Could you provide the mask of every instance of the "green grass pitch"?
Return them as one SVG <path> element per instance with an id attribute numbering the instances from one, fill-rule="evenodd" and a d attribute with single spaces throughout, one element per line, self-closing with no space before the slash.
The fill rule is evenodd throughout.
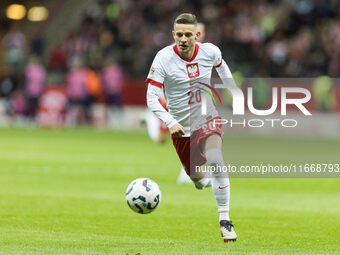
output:
<path id="1" fill-rule="evenodd" d="M 123 255 L 176 254 L 325 254 L 340 254 L 340 179 L 231 179 L 231 215 L 238 237 L 237 243 L 224 244 L 220 236 L 217 209 L 211 189 L 200 191 L 194 189 L 193 185 L 179 185 L 175 183 L 179 168 L 179 161 L 170 142 L 163 146 L 155 144 L 144 133 L 98 132 L 84 129 L 55 131 L 45 130 L 0 129 L 0 254 L 119 254 Z M 273 138 L 265 138 L 246 136 L 226 136 L 224 141 L 226 161 L 238 165 L 264 162 L 279 163 L 312 163 L 317 162 L 340 163 L 340 141 Z M 160 186 L 162 193 L 162 202 L 154 213 L 147 215 L 138 215 L 129 209 L 125 200 L 125 190 L 130 181 L 139 177 L 153 178 Z"/>

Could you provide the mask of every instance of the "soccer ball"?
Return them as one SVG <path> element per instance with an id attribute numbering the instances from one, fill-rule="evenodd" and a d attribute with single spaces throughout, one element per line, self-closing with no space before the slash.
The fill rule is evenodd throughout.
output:
<path id="1" fill-rule="evenodd" d="M 146 214 L 150 213 L 156 209 L 159 204 L 161 200 L 161 193 L 158 184 L 152 180 L 147 178 L 140 178 L 131 182 L 128 186 L 126 192 L 126 197 L 127 203 L 132 210 L 138 213 L 142 214 Z"/>

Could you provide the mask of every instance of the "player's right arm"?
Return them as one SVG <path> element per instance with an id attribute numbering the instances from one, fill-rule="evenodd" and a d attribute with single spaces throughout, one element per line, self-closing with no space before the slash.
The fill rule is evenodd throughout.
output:
<path id="1" fill-rule="evenodd" d="M 175 137 L 180 137 L 185 134 L 184 133 L 184 128 L 174 119 L 170 113 L 166 111 L 159 101 L 160 96 L 162 93 L 162 89 L 156 86 L 149 83 L 148 85 L 147 96 L 147 104 L 149 109 L 160 119 L 166 124 L 169 129 L 171 135 Z"/>
<path id="2" fill-rule="evenodd" d="M 147 105 L 150 110 L 160 119 L 164 122 L 169 129 L 171 135 L 175 137 L 181 137 L 184 133 L 184 129 L 173 117 L 170 113 L 166 111 L 159 101 L 159 99 L 163 93 L 162 89 L 166 73 L 161 62 L 161 58 L 160 54 L 157 54 L 154 60 L 149 74 L 146 81 L 148 83 L 147 98 Z"/>

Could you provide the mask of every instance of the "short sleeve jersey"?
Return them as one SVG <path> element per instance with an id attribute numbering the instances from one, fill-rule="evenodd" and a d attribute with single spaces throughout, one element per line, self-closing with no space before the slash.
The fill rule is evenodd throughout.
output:
<path id="1" fill-rule="evenodd" d="M 192 132 L 200 128 L 202 124 L 219 115 L 218 114 L 215 106 L 213 96 L 218 96 L 216 90 L 210 86 L 210 80 L 213 67 L 217 68 L 222 65 L 222 58 L 221 53 L 218 47 L 210 43 L 196 43 L 193 57 L 189 60 L 181 57 L 179 53 L 176 45 L 171 45 L 166 47 L 159 51 L 155 57 L 148 75 L 146 82 L 157 87 L 163 88 L 168 110 L 175 120 L 184 127 L 186 137 L 190 136 Z M 206 114 L 202 114 L 202 103 L 203 99 L 206 103 Z"/>

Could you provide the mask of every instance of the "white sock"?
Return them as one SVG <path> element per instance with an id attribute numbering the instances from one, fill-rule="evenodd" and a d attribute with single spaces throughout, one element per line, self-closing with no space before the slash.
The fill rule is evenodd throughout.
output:
<path id="1" fill-rule="evenodd" d="M 214 194 L 218 208 L 219 216 L 219 220 L 229 220 L 229 211 L 230 189 L 230 184 L 229 179 L 227 173 L 219 171 L 215 171 L 213 174 L 214 178 L 212 180 L 212 190 Z M 223 169 L 224 165 L 222 151 L 218 149 L 209 149 L 205 155 L 210 166 L 215 166 L 220 168 L 218 169 Z"/>
<path id="2" fill-rule="evenodd" d="M 230 221 L 229 214 L 229 212 L 228 211 L 222 212 L 224 211 L 220 212 L 219 213 L 219 221 L 226 220 L 226 221 Z"/>
<path id="3" fill-rule="evenodd" d="M 228 179 L 224 177 L 215 177 L 212 182 L 212 188 L 216 201 L 218 208 L 219 216 L 219 220 L 230 220 L 229 217 L 229 204 L 230 192 L 229 179 Z"/>

